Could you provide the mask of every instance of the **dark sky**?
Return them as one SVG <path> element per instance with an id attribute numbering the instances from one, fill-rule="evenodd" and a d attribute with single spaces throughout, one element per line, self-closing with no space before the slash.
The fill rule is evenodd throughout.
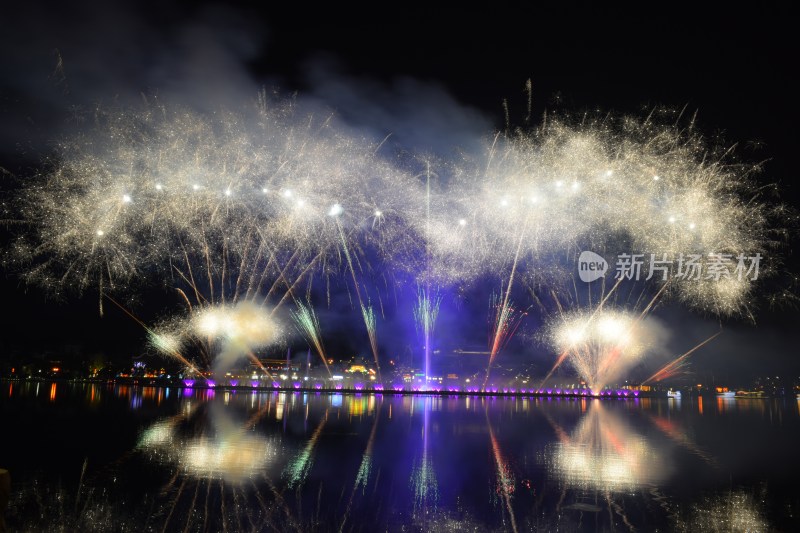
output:
<path id="1" fill-rule="evenodd" d="M 738 144 L 739 157 L 750 162 L 766 161 L 760 181 L 779 184 L 784 202 L 800 208 L 800 185 L 795 177 L 797 136 L 796 32 L 788 8 L 727 9 L 713 14 L 659 4 L 650 11 L 602 8 L 520 8 L 491 3 L 476 12 L 394 3 L 349 12 L 340 2 L 319 7 L 301 3 L 277 7 L 272 3 L 232 4 L 144 2 L 113 4 L 109 2 L 50 3 L 28 2 L 7 8 L 0 37 L 0 165 L 4 170 L 3 200 L 7 202 L 14 181 L 34 173 L 59 137 L 73 131 L 75 112 L 99 104 L 139 102 L 142 94 L 175 100 L 202 110 L 241 105 L 264 85 L 334 109 L 346 123 L 378 138 L 391 132 L 396 142 L 410 149 L 445 154 L 455 147 L 468 148 L 482 135 L 503 126 L 502 99 L 508 99 L 512 120 L 525 117 L 524 80 L 534 80 L 534 118 L 547 109 L 574 112 L 599 110 L 642 115 L 656 105 L 698 112 L 698 126 L 707 136 Z M 39 289 L 22 287 L 13 273 L 7 273 L 2 285 L 6 331 L 0 347 L 56 348 L 66 344 L 125 353 L 143 338 L 140 328 L 117 313 L 100 320 L 95 295 L 53 304 Z M 735 377 L 772 372 L 800 372 L 795 349 L 799 340 L 797 311 L 763 309 L 755 326 L 730 320 L 713 350 L 695 357 L 697 373 L 723 368 Z M 664 317 L 688 343 L 701 340 L 718 329 L 718 321 L 668 309 Z M 785 250 L 788 267 L 798 273 L 795 234 Z"/>

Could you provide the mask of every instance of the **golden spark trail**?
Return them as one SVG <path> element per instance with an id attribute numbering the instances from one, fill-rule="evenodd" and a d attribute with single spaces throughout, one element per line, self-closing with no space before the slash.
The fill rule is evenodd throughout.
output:
<path id="1" fill-rule="evenodd" d="M 355 273 L 352 261 L 347 244 L 343 229 L 337 216 L 336 223 L 340 236 L 343 249 L 355 289 L 362 313 L 362 317 L 366 326 L 376 366 L 377 380 L 382 383 L 381 373 L 377 350 L 377 340 L 375 339 L 374 320 L 374 314 L 371 313 L 371 307 L 368 313 L 366 305 L 364 305 L 359 285 Z M 370 328 L 370 317 L 372 317 L 373 328 Z"/>
<path id="2" fill-rule="evenodd" d="M 106 294 L 104 296 L 113 303 L 127 315 L 145 329 L 146 332 L 152 336 L 157 336 L 157 334 L 145 324 L 145 323 L 135 316 L 124 307 L 111 297 Z M 191 370 L 196 373 L 204 379 L 206 379 L 198 369 L 192 365 L 189 361 L 176 351 L 173 350 L 169 352 Z"/>

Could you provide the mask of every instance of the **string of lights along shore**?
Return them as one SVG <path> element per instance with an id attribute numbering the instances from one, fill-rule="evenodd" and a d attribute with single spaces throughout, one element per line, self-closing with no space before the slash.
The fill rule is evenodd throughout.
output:
<path id="1" fill-rule="evenodd" d="M 487 132 L 482 150 L 455 158 L 399 156 L 385 139 L 362 138 L 341 126 L 334 113 L 307 112 L 300 103 L 259 95 L 241 109 L 203 113 L 152 101 L 137 108 L 99 110 L 81 133 L 62 140 L 45 170 L 28 181 L 15 202 L 29 227 L 13 244 L 13 257 L 27 280 L 60 294 L 98 295 L 101 314 L 113 302 L 135 317 L 124 302 L 143 287 L 164 286 L 182 302 L 158 323 L 145 325 L 154 349 L 181 362 L 188 374 L 228 368 L 288 339 L 303 339 L 327 369 L 324 326 L 317 314 L 342 295 L 330 287 L 347 287 L 348 307 L 361 323 L 379 377 L 374 387 L 395 386 L 381 372 L 388 359 L 380 350 L 381 323 L 387 307 L 396 305 L 398 291 L 414 302 L 407 320 L 421 340 L 420 365 L 427 376 L 434 353 L 430 348 L 442 300 L 456 288 L 495 279 L 498 289 L 491 299 L 485 377 L 474 384 L 475 390 L 490 390 L 492 369 L 529 309 L 538 308 L 546 319 L 539 340 L 554 349 L 553 370 L 567 362 L 593 394 L 618 378 L 659 340 L 649 316 L 665 299 L 712 316 L 749 316 L 760 281 L 776 271 L 770 255 L 783 206 L 769 202 L 753 177 L 757 166 L 740 163 L 727 148 L 714 146 L 697 131 L 691 116 L 666 121 L 657 111 L 647 116 L 545 116 L 533 127 Z M 623 255 L 671 261 L 655 277 L 609 276 L 587 283 L 577 279 L 577 256 L 587 249 L 606 260 Z M 682 257 L 730 262 L 730 271 L 715 275 L 667 276 Z M 737 259 L 748 268 L 736 275 Z M 751 262 L 759 258 L 755 277 Z"/>

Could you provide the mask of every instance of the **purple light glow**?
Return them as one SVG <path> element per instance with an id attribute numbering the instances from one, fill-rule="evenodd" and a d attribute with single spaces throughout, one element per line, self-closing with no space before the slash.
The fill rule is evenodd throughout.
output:
<path id="1" fill-rule="evenodd" d="M 188 379 L 183 381 L 184 385 L 188 388 L 192 388 L 194 386 L 195 382 L 195 380 Z"/>
<path id="2" fill-rule="evenodd" d="M 235 387 L 238 385 L 238 380 L 229 380 L 230 386 Z"/>

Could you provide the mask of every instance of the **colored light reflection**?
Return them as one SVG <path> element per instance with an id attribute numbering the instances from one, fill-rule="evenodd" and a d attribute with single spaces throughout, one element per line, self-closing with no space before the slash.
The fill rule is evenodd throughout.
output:
<path id="1" fill-rule="evenodd" d="M 268 466 L 278 457 L 281 447 L 271 440 L 249 430 L 246 424 L 242 425 L 233 419 L 229 410 L 221 405 L 213 405 L 207 410 L 194 409 L 187 403 L 186 413 L 158 421 L 143 432 L 137 446 L 148 454 L 155 462 L 174 464 L 183 475 L 200 480 L 221 479 L 227 483 L 242 485 L 261 475 Z M 183 425 L 199 416 L 209 416 L 209 430 L 200 435 L 185 431 Z"/>
<path id="2" fill-rule="evenodd" d="M 558 428 L 559 442 L 549 446 L 545 461 L 548 469 L 568 486 L 609 491 L 628 490 L 654 483 L 663 477 L 663 462 L 654 449 L 653 444 L 637 433 L 618 415 L 606 409 L 599 400 L 594 400 L 575 431 L 570 436 Z"/>

